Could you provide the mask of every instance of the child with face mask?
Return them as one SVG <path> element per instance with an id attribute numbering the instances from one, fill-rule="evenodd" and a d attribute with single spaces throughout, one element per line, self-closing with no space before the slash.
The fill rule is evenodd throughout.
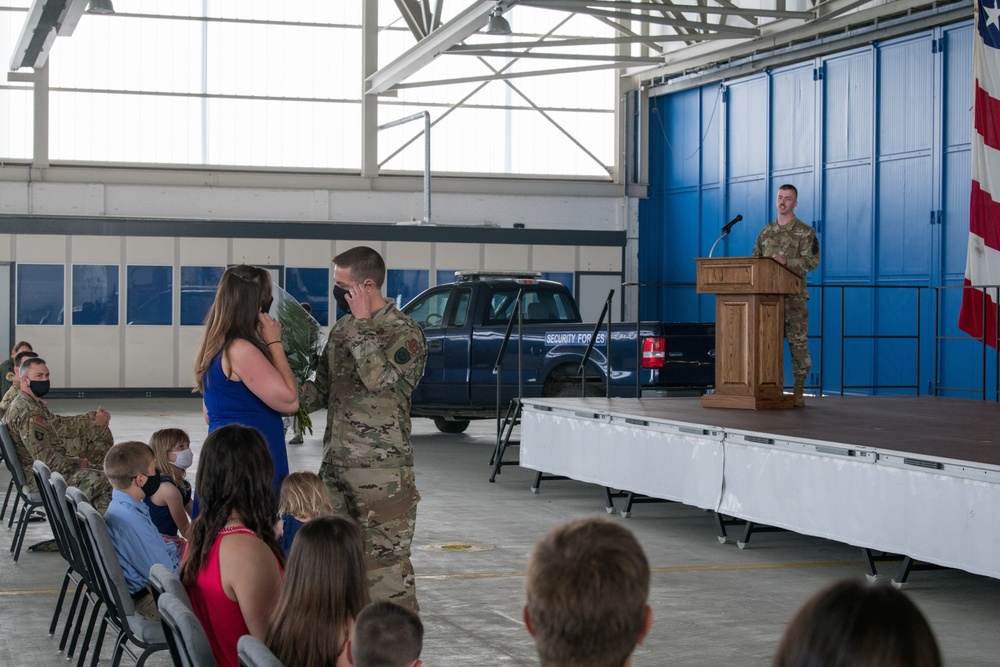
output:
<path id="1" fill-rule="evenodd" d="M 192 506 L 192 491 L 190 483 L 186 479 L 186 471 L 193 463 L 193 452 L 190 448 L 190 438 L 184 430 L 176 428 L 168 428 L 155 431 L 149 440 L 158 472 L 159 485 L 155 492 L 144 499 L 152 521 L 162 535 L 188 539 Z"/>
<path id="2" fill-rule="evenodd" d="M 104 460 L 104 470 L 113 488 L 112 498 L 105 515 L 105 520 L 131 596 L 137 611 L 150 618 L 159 618 L 154 599 L 148 587 L 149 571 L 153 564 L 160 563 L 176 575 L 179 570 L 179 551 L 177 545 L 161 536 L 152 521 L 143 500 L 154 493 L 160 485 L 160 476 L 157 471 L 152 451 L 144 442 L 128 441 L 111 446 Z"/>

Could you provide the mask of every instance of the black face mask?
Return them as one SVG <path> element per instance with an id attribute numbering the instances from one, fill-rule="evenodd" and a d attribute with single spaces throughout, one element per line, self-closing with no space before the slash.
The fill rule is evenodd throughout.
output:
<path id="1" fill-rule="evenodd" d="M 50 380 L 38 381 L 33 381 L 29 381 L 29 387 L 33 395 L 38 398 L 41 398 L 49 392 L 50 386 Z"/>
<path id="2" fill-rule="evenodd" d="M 160 486 L 161 482 L 158 469 L 152 476 L 148 476 L 146 483 L 141 486 L 143 492 L 146 497 L 154 495 Z"/>
<path id="3" fill-rule="evenodd" d="M 349 292 L 338 285 L 335 285 L 333 289 L 333 296 L 339 308 L 344 312 L 348 314 L 351 314 L 350 306 L 346 299 L 346 296 Z"/>
<path id="4" fill-rule="evenodd" d="M 261 307 L 261 313 L 268 313 L 270 310 L 274 299 L 271 296 Z"/>

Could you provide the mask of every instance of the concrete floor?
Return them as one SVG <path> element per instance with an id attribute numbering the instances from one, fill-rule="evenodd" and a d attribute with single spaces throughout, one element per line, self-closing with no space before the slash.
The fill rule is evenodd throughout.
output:
<path id="1" fill-rule="evenodd" d="M 475 422 L 464 435 L 440 435 L 429 420 L 414 421 L 417 480 L 421 495 L 413 557 L 426 632 L 423 657 L 427 667 L 536 664 L 533 645 L 520 620 L 524 596 L 523 568 L 531 545 L 554 524 L 578 517 L 604 513 L 603 493 L 599 487 L 570 481 L 544 481 L 538 494 L 528 492 L 534 472 L 507 466 L 494 484 L 487 483 L 495 423 Z M 651 599 L 655 620 L 651 635 L 635 654 L 635 666 L 745 664 L 766 666 L 790 615 L 815 590 L 836 578 L 865 576 L 858 548 L 784 532 L 755 534 L 745 550 L 717 542 L 712 514 L 691 507 L 660 503 L 637 505 L 625 523 L 642 542 L 653 568 Z M 1000 665 L 1000 581 L 954 570 L 913 572 L 906 590 L 930 620 L 949 666 Z M 57 553 L 23 553 L 18 564 L 0 557 L 0 665 L 51 665 L 63 659 L 47 629 L 65 567 Z M 66 414 L 84 412 L 102 403 L 112 414 L 111 426 L 117 440 L 147 439 L 154 430 L 170 425 L 187 429 L 196 449 L 206 434 L 198 400 L 53 400 L 53 410 Z M 289 445 L 290 469 L 319 469 L 322 427 L 301 446 Z M 26 544 L 51 535 L 46 524 L 31 524 Z M 155 655 L 149 665 L 169 665 L 168 654 Z M 318 426 L 324 424 L 325 413 L 314 414 Z"/>

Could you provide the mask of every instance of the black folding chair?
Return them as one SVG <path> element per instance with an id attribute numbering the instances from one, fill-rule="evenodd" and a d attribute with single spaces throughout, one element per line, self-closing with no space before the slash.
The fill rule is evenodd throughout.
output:
<path id="1" fill-rule="evenodd" d="M 26 488 L 26 478 L 17 455 L 16 448 L 6 424 L 0 421 L 0 439 L 4 456 L 4 461 L 12 477 L 16 492 L 15 503 L 9 519 L 8 526 L 12 525 L 18 502 L 23 502 L 10 548 L 14 562 L 18 561 L 20 552 L 29 522 L 34 516 L 43 517 L 41 510 L 43 506 L 41 494 L 37 492 L 29 492 Z"/>

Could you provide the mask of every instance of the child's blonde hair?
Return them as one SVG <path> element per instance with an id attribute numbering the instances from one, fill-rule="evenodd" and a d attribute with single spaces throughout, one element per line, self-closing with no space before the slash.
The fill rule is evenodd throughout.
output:
<path id="1" fill-rule="evenodd" d="M 279 514 L 313 518 L 330 515 L 334 513 L 332 501 L 329 492 L 322 480 L 316 473 L 304 471 L 290 473 L 283 482 L 280 491 Z"/>
<path id="2" fill-rule="evenodd" d="M 141 474 L 146 474 L 149 462 L 153 458 L 152 453 L 146 444 L 138 441 L 128 441 L 116 444 L 109 449 L 104 459 L 103 466 L 105 474 L 114 489 L 119 490 L 125 490 L 130 487 L 133 479 Z"/>
<path id="3" fill-rule="evenodd" d="M 149 446 L 153 453 L 157 468 L 162 475 L 167 475 L 176 486 L 180 487 L 186 476 L 186 470 L 170 463 L 168 455 L 175 446 L 185 443 L 191 444 L 188 434 L 182 429 L 176 428 L 168 428 L 155 431 L 150 438 Z"/>

